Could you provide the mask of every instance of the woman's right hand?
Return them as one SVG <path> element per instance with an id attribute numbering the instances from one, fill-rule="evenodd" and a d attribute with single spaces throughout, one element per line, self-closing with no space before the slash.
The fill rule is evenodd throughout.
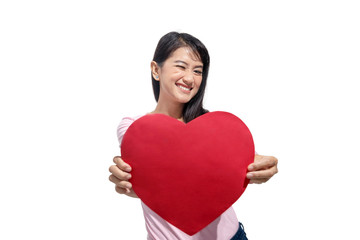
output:
<path id="1" fill-rule="evenodd" d="M 109 180 L 115 184 L 115 190 L 120 194 L 124 194 L 131 197 L 138 198 L 138 197 L 134 191 L 133 191 L 131 183 L 128 181 L 131 177 L 131 167 L 120 158 L 122 157 L 117 156 L 113 158 L 113 162 L 117 165 L 111 165 L 109 169 L 110 173 L 113 173 L 109 176 Z"/>

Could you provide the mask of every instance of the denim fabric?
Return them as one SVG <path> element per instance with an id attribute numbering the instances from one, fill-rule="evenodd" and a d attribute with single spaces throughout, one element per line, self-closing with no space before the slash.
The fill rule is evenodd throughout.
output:
<path id="1" fill-rule="evenodd" d="M 243 225 L 239 222 L 239 228 L 235 235 L 229 240 L 248 240 L 247 236 L 246 238 L 246 233 L 245 233 Z"/>

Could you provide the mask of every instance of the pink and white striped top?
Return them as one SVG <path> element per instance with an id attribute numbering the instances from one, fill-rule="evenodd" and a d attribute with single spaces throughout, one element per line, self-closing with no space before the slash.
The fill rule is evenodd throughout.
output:
<path id="1" fill-rule="evenodd" d="M 237 217 L 232 207 L 231 207 L 211 223 L 199 232 L 192 236 L 190 236 L 166 221 L 158 215 L 148 207 L 142 202 L 141 202 L 143 210 L 147 232 L 148 232 L 147 240 L 229 240 L 234 236 L 238 229 L 239 225 Z M 124 135 L 129 126 L 136 120 L 142 116 L 138 116 L 134 118 L 128 117 L 123 118 L 119 125 L 117 129 L 117 134 L 120 146 Z"/>

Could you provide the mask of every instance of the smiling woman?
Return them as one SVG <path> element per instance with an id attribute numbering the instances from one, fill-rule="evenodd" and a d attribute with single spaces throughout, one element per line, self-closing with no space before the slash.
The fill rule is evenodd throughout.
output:
<path id="1" fill-rule="evenodd" d="M 170 32 L 161 38 L 157 46 L 151 66 L 151 75 L 154 94 L 157 104 L 155 110 L 150 113 L 163 114 L 187 123 L 208 112 L 203 107 L 203 101 L 209 68 L 210 58 L 207 50 L 203 43 L 196 38 L 188 34 L 184 33 Z M 234 210 L 231 206 L 212 222 L 197 233 L 191 236 L 172 225 L 161 217 L 142 202 L 147 231 L 148 231 L 148 239 L 176 239 L 181 240 L 185 239 L 192 240 L 213 239 L 224 240 L 247 239 L 242 225 L 238 220 Z M 113 159 L 116 165 L 110 166 L 110 181 L 116 184 L 116 190 L 118 193 L 125 194 L 132 197 L 137 197 L 129 180 L 131 177 L 131 166 L 123 161 L 120 156 Z M 248 168 L 250 175 L 247 176 L 250 182 L 263 183 L 270 179 L 277 171 L 277 162 L 276 158 L 256 155 L 253 163 Z M 122 120 L 118 128 L 118 139 L 121 147 L 122 140 L 125 133 L 131 124 L 141 116 L 133 118 L 126 117 Z"/>
<path id="2" fill-rule="evenodd" d="M 188 102 L 197 94 L 202 82 L 202 73 L 203 65 L 201 61 L 192 51 L 192 50 L 186 47 L 181 47 L 174 51 L 168 59 L 163 63 L 161 68 L 155 61 L 151 62 L 152 73 L 156 81 L 158 81 L 160 85 L 160 92 L 157 107 L 153 113 L 165 113 L 167 110 L 167 105 L 171 103 L 172 106 L 179 105 L 175 108 L 180 110 L 175 117 L 181 116 L 185 104 Z"/>
<path id="3" fill-rule="evenodd" d="M 204 44 L 196 38 L 188 34 L 184 33 L 170 32 L 161 38 L 154 53 L 153 62 L 151 63 L 152 73 L 151 75 L 154 94 L 156 100 L 159 104 L 159 99 L 161 94 L 160 87 L 162 84 L 160 78 L 161 77 L 156 70 L 170 70 L 171 66 L 178 70 L 179 76 L 184 75 L 184 80 L 177 81 L 178 85 L 184 84 L 182 86 L 189 89 L 189 85 L 185 81 L 197 87 L 196 92 L 191 90 L 191 98 L 186 101 L 182 107 L 182 111 L 173 117 L 179 118 L 181 114 L 184 122 L 188 122 L 197 117 L 207 112 L 209 112 L 203 108 L 203 101 L 207 79 L 210 62 L 210 57 Z M 170 65 L 163 69 L 165 64 Z M 190 83 L 188 78 L 192 78 Z M 154 78 L 158 75 L 158 79 Z"/>

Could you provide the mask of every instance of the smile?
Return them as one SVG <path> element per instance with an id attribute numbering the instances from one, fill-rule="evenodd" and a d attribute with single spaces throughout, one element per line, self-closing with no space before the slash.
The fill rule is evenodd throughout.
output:
<path id="1" fill-rule="evenodd" d="M 182 90 L 186 92 L 190 92 L 192 88 L 186 87 L 184 85 L 176 84 L 176 86 L 180 88 Z"/>

